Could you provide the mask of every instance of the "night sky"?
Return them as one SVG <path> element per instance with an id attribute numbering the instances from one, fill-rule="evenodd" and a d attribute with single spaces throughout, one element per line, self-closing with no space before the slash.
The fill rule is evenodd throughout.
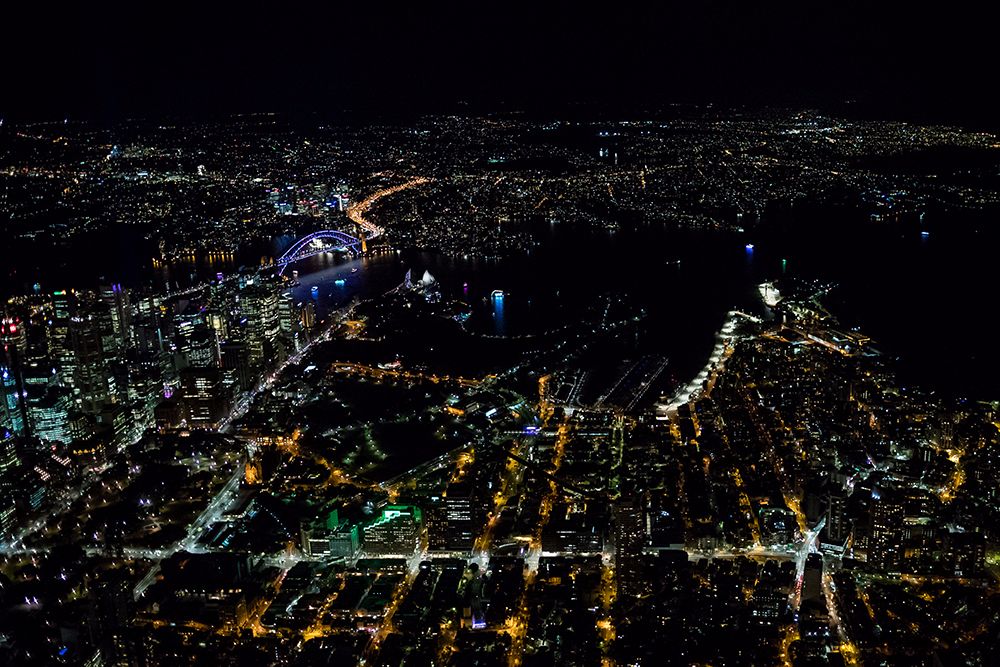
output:
<path id="1" fill-rule="evenodd" d="M 253 111 L 322 112 L 347 108 L 386 111 L 450 111 L 466 103 L 472 108 L 527 108 L 555 114 L 579 102 L 626 109 L 676 102 L 699 102 L 836 106 L 852 100 L 856 108 L 903 118 L 958 121 L 989 126 L 1000 124 L 1000 108 L 995 99 L 997 60 L 995 3 L 910 3 L 867 1 L 645 2 L 544 2 L 244 2 L 223 8 L 203 2 L 67 3 L 9 2 L 0 21 L 0 50 L 5 62 L 0 114 L 15 118 L 70 116 L 113 119 L 134 115 L 201 114 Z"/>

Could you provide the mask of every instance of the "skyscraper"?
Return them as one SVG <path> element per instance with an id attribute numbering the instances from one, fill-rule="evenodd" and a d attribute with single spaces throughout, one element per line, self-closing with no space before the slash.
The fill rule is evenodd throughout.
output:
<path id="1" fill-rule="evenodd" d="M 183 407 L 183 414 L 189 425 L 204 428 L 213 428 L 222 418 L 229 406 L 228 395 L 222 382 L 222 376 L 219 368 L 189 368 L 181 373 L 181 400 Z"/>
<path id="2" fill-rule="evenodd" d="M 17 378 L 13 370 L 5 365 L 0 365 L 0 427 L 16 434 L 23 435 L 27 433 L 27 424 L 24 417 L 23 404 L 23 398 Z"/>
<path id="3" fill-rule="evenodd" d="M 52 293 L 52 314 L 47 326 L 48 338 L 48 350 L 49 356 L 60 370 L 61 380 L 65 386 L 72 388 L 75 380 L 75 370 L 76 364 L 70 337 L 70 330 L 71 320 L 76 310 L 76 299 L 74 294 L 65 290 L 60 290 Z"/>
<path id="4" fill-rule="evenodd" d="M 27 345 L 26 328 L 17 317 L 5 315 L 0 320 L 0 404 L 0 428 L 6 428 L 19 435 L 28 435 L 29 429 L 26 407 L 24 403 L 25 393 L 23 371 L 23 362 Z"/>
<path id="5" fill-rule="evenodd" d="M 867 550 L 868 562 L 876 568 L 883 571 L 898 571 L 901 563 L 904 509 L 900 498 L 891 490 L 875 488 L 872 495 L 871 511 Z"/>
<path id="6" fill-rule="evenodd" d="M 218 367 L 220 359 L 220 351 L 218 338 L 215 330 L 198 321 L 186 320 L 177 325 L 179 350 L 183 356 L 183 363 L 189 366 L 201 368 Z"/>
<path id="7" fill-rule="evenodd" d="M 101 287 L 101 299 L 107 307 L 111 318 L 112 329 L 118 345 L 122 350 L 129 349 L 132 344 L 132 312 L 128 292 L 119 283 Z"/>
<path id="8" fill-rule="evenodd" d="M 69 420 L 69 415 L 71 404 L 68 390 L 57 386 L 52 386 L 29 390 L 27 401 L 32 433 L 42 441 L 68 443 L 71 439 Z"/>
<path id="9" fill-rule="evenodd" d="M 259 369 L 274 360 L 277 349 L 276 343 L 280 332 L 280 322 L 277 293 L 266 286 L 257 286 L 249 289 L 241 301 L 241 310 L 245 320 L 245 338 L 248 350 L 250 366 Z"/>
<path id="10" fill-rule="evenodd" d="M 846 514 L 850 493 L 849 489 L 833 480 L 831 480 L 827 496 L 827 518 L 823 533 L 823 542 L 839 547 L 843 547 L 849 536 L 851 527 L 850 522 Z"/>
<path id="11" fill-rule="evenodd" d="M 113 343 L 114 339 L 110 329 L 110 318 L 106 309 L 102 310 L 103 305 L 91 302 L 88 307 L 78 309 L 78 313 L 69 320 L 70 355 L 72 359 L 74 395 L 78 406 L 84 413 L 97 414 L 115 399 L 108 362 L 110 357 L 107 342 Z"/>
<path id="12" fill-rule="evenodd" d="M 615 507 L 615 540 L 618 595 L 634 599 L 642 590 L 641 560 L 646 538 L 644 515 L 641 497 L 633 494 L 623 494 Z"/>
<path id="13" fill-rule="evenodd" d="M 470 552 L 473 545 L 475 524 L 474 520 L 475 508 L 475 499 L 472 487 L 466 483 L 460 482 L 449 485 L 440 505 L 433 508 L 429 521 L 429 534 L 430 548 L 437 551 Z"/>
<path id="14" fill-rule="evenodd" d="M 20 463 L 16 452 L 14 436 L 9 430 L 0 429 L 0 539 L 4 539 L 10 536 L 15 527 L 16 513 L 16 501 L 17 497 L 16 484 L 17 469 Z"/>

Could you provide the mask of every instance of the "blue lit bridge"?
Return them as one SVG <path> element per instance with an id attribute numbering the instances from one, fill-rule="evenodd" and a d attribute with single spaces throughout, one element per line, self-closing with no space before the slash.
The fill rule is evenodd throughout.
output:
<path id="1" fill-rule="evenodd" d="M 340 231 L 334 230 L 320 230 L 307 235 L 297 241 L 289 247 L 281 257 L 276 260 L 276 264 L 283 269 L 288 265 L 297 261 L 320 254 L 339 251 L 344 252 L 357 253 L 361 251 L 364 244 L 362 240 Z"/>

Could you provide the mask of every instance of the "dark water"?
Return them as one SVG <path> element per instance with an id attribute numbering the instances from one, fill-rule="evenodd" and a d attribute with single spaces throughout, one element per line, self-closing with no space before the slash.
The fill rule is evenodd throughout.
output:
<path id="1" fill-rule="evenodd" d="M 728 310 L 737 304 L 752 309 L 756 303 L 753 267 L 745 262 L 743 247 L 735 236 L 672 231 L 659 227 L 626 234 L 585 234 L 558 226 L 544 232 L 546 240 L 542 247 L 525 255 L 497 261 L 471 260 L 428 253 L 402 253 L 352 261 L 310 272 L 316 261 L 298 266 L 301 285 L 293 293 L 297 300 L 313 299 L 311 288 L 318 285 L 317 306 L 320 315 L 356 296 L 365 297 L 400 283 L 409 268 L 416 279 L 428 270 L 439 282 L 444 296 L 466 301 L 473 309 L 467 328 L 479 334 L 515 336 L 542 333 L 581 319 L 587 310 L 608 298 L 639 306 L 646 310 L 642 337 L 627 346 L 639 352 L 659 352 L 672 358 L 672 370 L 680 379 L 703 365 Z M 502 300 L 491 296 L 496 289 L 504 293 Z"/>
<path id="2" fill-rule="evenodd" d="M 742 233 L 680 230 L 656 223 L 621 232 L 582 232 L 569 223 L 536 225 L 540 246 L 527 254 L 498 261 L 475 260 L 429 253 L 399 252 L 351 261 L 321 256 L 298 264 L 301 284 L 294 294 L 300 300 L 312 299 L 311 286 L 318 286 L 317 306 L 321 314 L 356 297 L 371 297 L 401 282 L 408 268 L 418 278 L 426 269 L 438 279 L 446 296 L 462 299 L 474 308 L 468 327 L 478 333 L 509 335 L 539 332 L 580 318 L 583 310 L 608 296 L 625 298 L 647 310 L 643 334 L 635 343 L 636 352 L 655 352 L 671 357 L 671 373 L 682 382 L 702 367 L 728 309 L 758 307 L 756 285 L 764 280 L 796 276 L 834 281 L 839 286 L 829 297 L 829 305 L 845 326 L 861 326 L 896 363 L 903 379 L 951 394 L 990 400 L 1000 398 L 1000 349 L 994 344 L 996 293 L 1000 280 L 1000 232 L 991 214 L 930 211 L 921 223 L 916 216 L 879 224 L 850 209 L 795 208 L 768 212 L 761 224 Z M 291 239 L 276 239 L 273 248 L 250 248 L 232 262 L 209 262 L 205 258 L 153 271 L 150 259 L 155 249 L 124 232 L 59 248 L 21 249 L 6 268 L 8 285 L 23 289 L 41 276 L 44 289 L 90 284 L 106 273 L 128 284 L 185 284 L 235 269 L 237 264 L 255 265 L 261 255 L 273 254 Z M 506 293 L 501 304 L 489 297 L 495 289 Z M 747 242 L 755 244 L 752 254 L 744 248 Z"/>
<path id="3" fill-rule="evenodd" d="M 994 213 L 928 213 L 922 223 L 916 215 L 886 223 L 873 223 L 851 211 L 831 212 L 805 210 L 793 213 L 785 212 L 769 223 L 754 250 L 762 265 L 780 271 L 780 257 L 788 257 L 787 270 L 790 274 L 835 281 L 840 287 L 830 296 L 829 307 L 846 325 L 859 326 L 875 340 L 880 350 L 899 359 L 896 366 L 904 382 L 922 385 L 952 395 L 987 400 L 1000 399 L 1000 352 L 993 343 L 1000 272 L 1000 233 Z"/>
<path id="4" fill-rule="evenodd" d="M 997 253 L 1000 236 L 987 215 L 927 215 L 921 223 L 916 216 L 879 224 L 856 212 L 802 209 L 771 212 L 758 228 L 742 233 L 680 230 L 656 224 L 630 231 L 585 233 L 561 223 L 538 229 L 541 247 L 525 255 L 498 261 L 477 261 L 424 253 L 400 253 L 320 268 L 308 263 L 298 266 L 303 286 L 296 291 L 297 298 L 310 298 L 310 286 L 318 283 L 320 311 L 354 297 L 371 295 L 400 282 L 408 268 L 418 277 L 427 269 L 442 283 L 444 294 L 468 301 L 475 309 L 469 326 L 480 333 L 513 335 L 542 331 L 579 317 L 582 310 L 607 294 L 618 295 L 643 307 L 648 314 L 643 336 L 635 345 L 638 352 L 658 352 L 671 357 L 671 372 L 682 381 L 702 367 L 728 309 L 760 309 L 755 285 L 781 276 L 824 279 L 837 283 L 828 304 L 845 326 L 858 326 L 874 338 L 879 349 L 894 358 L 904 383 L 915 383 L 953 395 L 992 400 L 1000 396 L 1000 353 L 993 344 L 995 292 L 1000 282 Z M 505 291 L 502 307 L 489 295 L 495 290 Z M 334 285 L 337 278 L 346 280 L 342 288 Z"/>

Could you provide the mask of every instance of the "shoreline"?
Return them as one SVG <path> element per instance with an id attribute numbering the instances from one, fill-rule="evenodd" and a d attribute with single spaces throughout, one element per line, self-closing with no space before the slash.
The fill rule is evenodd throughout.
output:
<path id="1" fill-rule="evenodd" d="M 752 319 L 746 313 L 733 309 L 728 312 L 722 326 L 716 333 L 716 343 L 704 367 L 685 385 L 679 386 L 668 402 L 657 402 L 655 406 L 657 421 L 671 421 L 675 418 L 680 407 L 709 393 L 715 378 L 724 368 L 726 361 L 734 349 L 732 343 L 738 338 L 734 332 L 737 322 L 741 319 Z"/>

